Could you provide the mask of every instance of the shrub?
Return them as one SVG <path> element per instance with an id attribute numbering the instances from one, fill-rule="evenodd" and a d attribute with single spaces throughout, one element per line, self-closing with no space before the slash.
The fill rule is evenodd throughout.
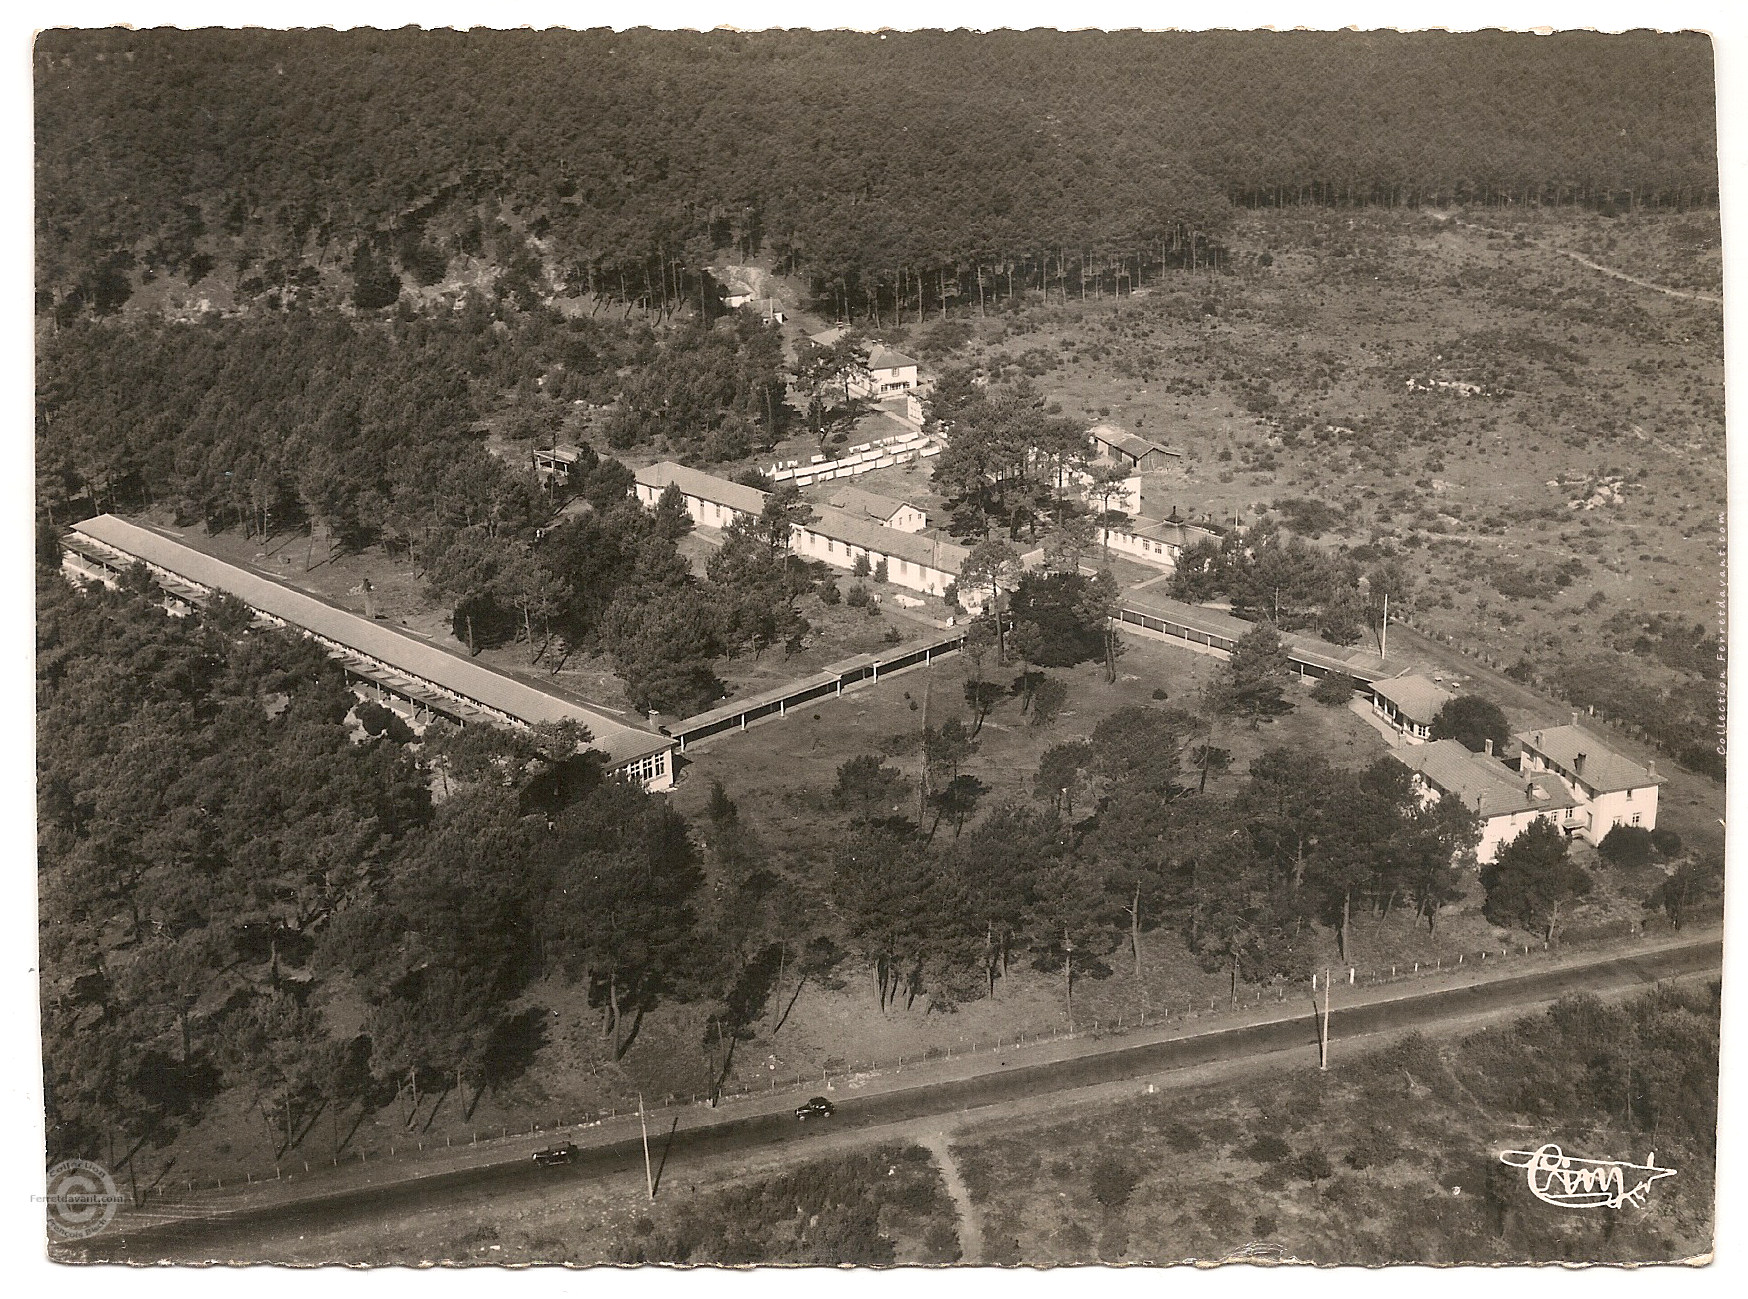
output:
<path id="1" fill-rule="evenodd" d="M 949 1223 L 937 1222 L 930 1225 L 925 1233 L 923 1242 L 926 1253 L 926 1262 L 935 1264 L 952 1263 L 957 1261 L 963 1256 L 957 1230 Z"/>
<path id="2" fill-rule="evenodd" d="M 1502 710 L 1489 700 L 1477 695 L 1462 695 L 1448 701 L 1439 711 L 1432 722 L 1431 739 L 1455 738 L 1473 752 L 1482 752 L 1487 740 L 1491 738 L 1495 754 L 1501 752 L 1510 736 L 1509 724 Z"/>
<path id="3" fill-rule="evenodd" d="M 1164 687 L 1157 687 L 1152 691 L 1151 698 L 1157 701 L 1166 701 L 1169 697 L 1169 693 Z"/>
<path id="4" fill-rule="evenodd" d="M 1285 1169 L 1292 1176 L 1302 1180 L 1313 1182 L 1330 1178 L 1333 1174 L 1334 1170 L 1326 1154 L 1320 1150 L 1308 1150 L 1299 1153 L 1286 1162 Z"/>
<path id="5" fill-rule="evenodd" d="M 1617 825 L 1611 829 L 1598 846 L 1598 851 L 1604 860 L 1617 867 L 1637 868 L 1646 865 L 1650 860 L 1652 845 L 1652 834 L 1642 827 Z"/>
<path id="6" fill-rule="evenodd" d="M 1266 1163 L 1276 1163 L 1289 1157 L 1291 1150 L 1285 1140 L 1275 1134 L 1263 1134 L 1255 1139 L 1245 1151 L 1247 1157 L 1257 1162 Z"/>
<path id="7" fill-rule="evenodd" d="M 872 574 L 873 579 L 876 583 L 885 584 L 888 580 L 888 562 L 883 558 L 874 568 Z"/>
<path id="8" fill-rule="evenodd" d="M 859 578 L 864 578 L 870 576 L 872 569 L 867 554 L 863 553 L 856 556 L 852 569 L 852 576 Z"/>
<path id="9" fill-rule="evenodd" d="M 1091 1174 L 1091 1187 L 1094 1198 L 1108 1209 L 1116 1209 L 1127 1203 L 1138 1181 L 1138 1176 L 1132 1167 L 1118 1156 L 1104 1155 L 1094 1164 Z"/>
<path id="10" fill-rule="evenodd" d="M 842 594 L 834 579 L 827 578 L 822 584 L 818 592 L 819 597 L 823 604 L 830 606 L 838 604 L 842 599 Z"/>
<path id="11" fill-rule="evenodd" d="M 1344 1158 L 1345 1163 L 1357 1170 L 1392 1162 L 1401 1157 L 1400 1149 L 1386 1133 L 1373 1128 L 1359 1137 Z"/>
<path id="12" fill-rule="evenodd" d="M 1681 851 L 1682 845 L 1681 837 L 1675 831 L 1663 828 L 1650 831 L 1650 842 L 1657 852 L 1665 857 L 1673 857 Z"/>
<path id="13" fill-rule="evenodd" d="M 870 597 L 868 590 L 863 586 L 858 584 L 852 586 L 844 597 L 844 601 L 850 608 L 862 608 L 868 606 Z"/>
<path id="14" fill-rule="evenodd" d="M 1329 674 L 1320 680 L 1310 693 L 1316 702 L 1333 707 L 1342 706 L 1349 702 L 1358 688 L 1358 684 L 1351 676 L 1339 672 Z"/>
<path id="15" fill-rule="evenodd" d="M 1181 1123 L 1176 1123 L 1166 1130 L 1165 1137 L 1168 1145 L 1175 1151 L 1182 1153 L 1193 1152 L 1202 1146 L 1202 1137 L 1196 1131 Z"/>

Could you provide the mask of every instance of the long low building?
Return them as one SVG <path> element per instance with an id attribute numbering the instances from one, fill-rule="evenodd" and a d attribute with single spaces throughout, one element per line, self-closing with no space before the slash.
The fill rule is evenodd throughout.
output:
<path id="1" fill-rule="evenodd" d="M 1169 521 L 1158 521 L 1137 517 L 1131 527 L 1115 527 L 1099 524 L 1095 534 L 1100 546 L 1116 554 L 1172 572 L 1176 569 L 1184 551 L 1204 540 L 1216 540 L 1217 534 L 1192 524 Z"/>
<path id="2" fill-rule="evenodd" d="M 1182 602 L 1144 590 L 1126 592 L 1119 600 L 1118 619 L 1132 630 L 1222 658 L 1229 657 L 1239 640 L 1259 626 L 1222 610 Z M 1279 633 L 1293 671 L 1306 678 L 1319 678 L 1342 672 L 1363 685 L 1384 678 L 1397 676 L 1409 669 L 1409 664 L 1383 658 L 1362 648 L 1338 646 L 1298 632 Z"/>
<path id="3" fill-rule="evenodd" d="M 964 546 L 926 534 L 881 525 L 865 515 L 827 505 L 814 505 L 815 522 L 794 527 L 790 544 L 795 554 L 851 571 L 864 558 L 872 571 L 884 563 L 888 583 L 940 598 L 955 583 L 969 552 Z M 758 516 L 764 509 L 765 492 L 666 460 L 636 471 L 634 492 L 643 505 L 653 509 L 669 486 L 677 486 L 695 523 L 719 529 L 729 527 L 737 518 Z M 979 611 L 976 592 L 959 592 L 959 602 L 972 613 Z"/>
<path id="4" fill-rule="evenodd" d="M 64 543 L 64 565 L 74 577 L 111 583 L 135 562 L 143 564 L 173 597 L 192 604 L 219 591 L 246 604 L 263 618 L 300 631 L 323 645 L 343 666 L 349 676 L 410 705 L 418 715 L 433 714 L 464 724 L 486 722 L 521 726 L 569 720 L 588 727 L 591 747 L 607 754 L 610 768 L 654 791 L 672 787 L 674 740 L 566 700 L 453 653 L 201 552 L 161 533 L 109 514 L 76 524 Z"/>

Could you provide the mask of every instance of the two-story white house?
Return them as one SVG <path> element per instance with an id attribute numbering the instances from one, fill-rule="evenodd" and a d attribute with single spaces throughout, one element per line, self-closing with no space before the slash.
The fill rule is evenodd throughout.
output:
<path id="1" fill-rule="evenodd" d="M 1475 754 L 1458 741 L 1450 738 L 1392 751 L 1391 756 L 1411 770 L 1422 797 L 1454 799 L 1481 820 L 1482 835 L 1475 852 L 1479 864 L 1491 863 L 1501 849 L 1537 820 L 1547 820 L 1565 829 L 1577 804 L 1559 780 L 1547 774 L 1525 774 L 1514 772 L 1489 751 Z"/>
<path id="2" fill-rule="evenodd" d="M 901 398 L 919 389 L 918 361 L 875 340 L 870 344 L 866 371 L 848 375 L 845 381 L 849 397 L 880 401 Z M 810 336 L 810 341 L 821 347 L 830 347 L 844 337 L 848 330 L 840 326 Z"/>
<path id="3" fill-rule="evenodd" d="M 1526 773 L 1548 773 L 1558 778 L 1577 802 L 1577 814 L 1566 825 L 1568 832 L 1596 845 L 1617 825 L 1655 829 L 1660 785 L 1668 780 L 1655 772 L 1655 762 L 1643 767 L 1609 748 L 1602 739 L 1579 725 L 1576 711 L 1568 725 L 1533 730 L 1516 734 L 1521 750 L 1520 766 Z"/>
<path id="4" fill-rule="evenodd" d="M 900 396 L 914 391 L 919 386 L 918 361 L 878 343 L 871 347 L 868 364 L 867 377 L 853 376 L 849 382 L 852 395 L 879 400 Z"/>

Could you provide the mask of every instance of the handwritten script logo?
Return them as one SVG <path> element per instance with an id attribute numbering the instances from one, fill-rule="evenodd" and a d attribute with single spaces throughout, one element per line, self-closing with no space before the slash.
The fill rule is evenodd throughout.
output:
<path id="1" fill-rule="evenodd" d="M 1553 1206 L 1571 1208 L 1617 1208 L 1626 1203 L 1642 1208 L 1653 1181 L 1675 1175 L 1677 1170 L 1656 1166 L 1654 1152 L 1648 1155 L 1645 1163 L 1583 1159 L 1565 1155 L 1558 1144 L 1548 1143 L 1533 1151 L 1507 1150 L 1500 1154 L 1501 1163 L 1526 1170 L 1527 1187 L 1535 1197 Z"/>

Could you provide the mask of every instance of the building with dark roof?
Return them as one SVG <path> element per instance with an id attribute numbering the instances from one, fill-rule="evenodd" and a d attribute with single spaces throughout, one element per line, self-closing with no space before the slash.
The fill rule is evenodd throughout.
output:
<path id="1" fill-rule="evenodd" d="M 1668 779 L 1656 773 L 1654 760 L 1644 767 L 1610 748 L 1599 736 L 1579 725 L 1576 711 L 1569 724 L 1520 732 L 1516 736 L 1521 751 L 1520 764 L 1526 772 L 1547 773 L 1562 781 L 1584 812 L 1575 832 L 1590 843 L 1598 844 L 1616 825 L 1655 829 L 1660 787 Z"/>
<path id="2" fill-rule="evenodd" d="M 444 649 L 197 550 L 159 532 L 110 514 L 75 524 L 64 542 L 64 565 L 74 578 L 110 583 L 135 562 L 142 563 L 175 598 L 197 605 L 216 591 L 232 596 L 271 622 L 296 629 L 324 646 L 354 681 L 411 709 L 416 721 L 439 715 L 462 724 L 492 723 L 523 726 L 568 720 L 582 723 L 591 734 L 590 747 L 607 754 L 609 767 L 655 790 L 672 786 L 674 741 L 642 727 L 544 691 Z"/>
<path id="3" fill-rule="evenodd" d="M 1489 752 L 1475 754 L 1458 741 L 1450 738 L 1391 752 L 1393 757 L 1411 770 L 1424 794 L 1453 799 L 1481 820 L 1482 836 L 1475 853 L 1480 863 L 1492 862 L 1499 851 L 1537 820 L 1546 820 L 1570 834 L 1577 830 L 1581 815 L 1578 803 L 1560 781 L 1544 773 L 1518 773 Z"/>
<path id="4" fill-rule="evenodd" d="M 1094 456 L 1109 463 L 1132 468 L 1138 472 L 1181 471 L 1184 464 L 1184 451 L 1180 448 L 1172 447 L 1140 436 L 1113 424 L 1104 423 L 1095 426 L 1086 433 Z"/>

